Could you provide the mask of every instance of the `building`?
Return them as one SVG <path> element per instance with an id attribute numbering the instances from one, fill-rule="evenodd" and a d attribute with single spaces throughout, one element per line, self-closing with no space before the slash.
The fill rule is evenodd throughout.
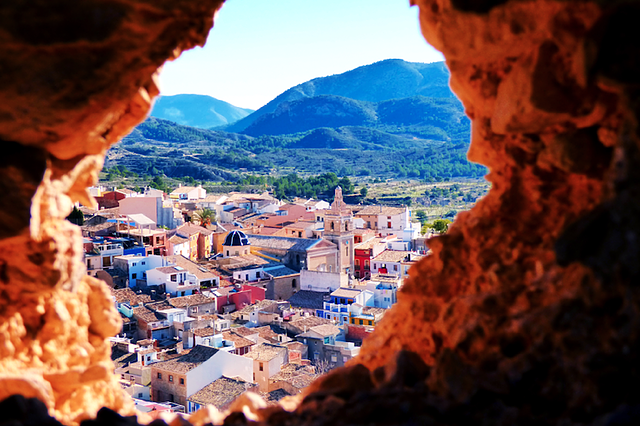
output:
<path id="1" fill-rule="evenodd" d="M 408 207 L 393 207 L 378 205 L 380 206 L 367 206 L 358 212 L 355 216 L 364 220 L 366 224 L 366 228 L 372 229 L 382 236 L 386 236 L 391 234 L 402 235 L 405 229 L 411 229 L 410 214 Z"/>
<path id="2" fill-rule="evenodd" d="M 190 273 L 180 266 L 166 266 L 162 267 L 156 268 L 147 271 L 147 286 L 161 286 L 160 292 L 164 291 L 172 296 L 184 296 L 194 294 L 194 292 L 200 290 L 200 286 L 195 275 Z"/>
<path id="3" fill-rule="evenodd" d="M 356 245 L 354 251 L 354 277 L 360 279 L 369 279 L 371 276 L 371 267 L 373 258 L 383 252 L 386 247 L 381 237 L 377 237 Z"/>
<path id="4" fill-rule="evenodd" d="M 211 405 L 222 411 L 226 410 L 236 399 L 246 392 L 251 391 L 257 392 L 258 389 L 256 384 L 237 379 L 228 378 L 223 376 L 211 383 L 192 395 L 187 400 L 187 413 L 192 413 L 208 405 Z"/>
<path id="5" fill-rule="evenodd" d="M 172 199 L 180 201 L 200 200 L 206 198 L 206 190 L 199 185 L 197 187 L 185 186 L 181 186 L 170 193 L 169 196 Z"/>
<path id="6" fill-rule="evenodd" d="M 354 232 L 353 216 L 351 212 L 347 207 L 343 200 L 341 187 L 337 186 L 335 190 L 334 200 L 330 209 L 324 212 L 324 238 L 337 246 L 337 259 L 336 272 L 343 273 L 348 275 L 353 274 L 354 268 Z"/>
<path id="7" fill-rule="evenodd" d="M 238 230 L 234 230 L 228 233 L 222 245 L 222 252 L 223 258 L 227 258 L 235 256 L 242 256 L 251 254 L 251 244 L 247 236 L 244 232 Z"/>
<path id="8" fill-rule="evenodd" d="M 237 377 L 246 382 L 251 382 L 253 377 L 253 363 L 249 359 L 210 347 L 198 345 L 191 349 L 188 353 L 169 360 L 155 363 L 151 365 L 151 391 L 152 399 L 159 402 L 168 401 L 186 405 L 188 398 L 211 383 L 223 376 L 230 377 Z"/>
<path id="9" fill-rule="evenodd" d="M 146 281 L 146 273 L 148 270 L 168 265 L 162 256 L 156 255 L 141 256 L 129 255 L 123 255 L 114 257 L 114 269 L 121 271 L 128 277 L 128 287 L 137 287 L 138 280 Z"/>
<path id="10" fill-rule="evenodd" d="M 269 379 L 280 371 L 282 367 L 288 363 L 288 352 L 286 347 L 265 343 L 253 347 L 244 357 L 253 360 L 253 381 L 257 383 L 258 387 L 261 392 L 269 392 Z"/>

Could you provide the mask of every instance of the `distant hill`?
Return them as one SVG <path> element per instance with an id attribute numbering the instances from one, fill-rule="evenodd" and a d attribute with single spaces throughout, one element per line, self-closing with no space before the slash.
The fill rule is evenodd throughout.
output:
<path id="1" fill-rule="evenodd" d="M 281 103 L 273 113 L 264 114 L 242 132 L 251 136 L 295 134 L 323 127 L 336 128 L 347 126 L 369 127 L 392 134 L 401 133 L 434 140 L 449 141 L 456 140 L 461 133 L 468 137 L 469 122 L 459 101 L 453 98 L 429 98 L 422 96 L 376 102 L 368 102 L 330 95 L 322 95 Z"/>
<path id="2" fill-rule="evenodd" d="M 243 118 L 255 111 L 248 109 L 240 108 L 225 102 L 206 95 L 188 94 L 182 94 L 171 96 L 161 96 L 156 100 L 150 116 L 172 121 L 184 125 L 202 128 L 210 128 L 230 124 Z"/>
<path id="3" fill-rule="evenodd" d="M 314 79 L 289 89 L 261 108 L 237 122 L 225 127 L 224 130 L 231 132 L 242 132 L 263 115 L 275 112 L 282 103 L 323 95 L 334 95 L 361 101 L 374 102 L 418 96 L 445 98 L 455 98 L 448 85 L 449 73 L 443 61 L 429 64 L 408 62 L 398 59 L 390 59 L 357 68 L 341 74 Z"/>

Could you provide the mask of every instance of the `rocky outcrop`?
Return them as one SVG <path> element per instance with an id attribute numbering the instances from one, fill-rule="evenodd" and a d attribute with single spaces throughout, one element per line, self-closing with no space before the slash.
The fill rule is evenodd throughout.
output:
<path id="1" fill-rule="evenodd" d="M 302 400 L 282 407 L 267 407 L 258 399 L 246 397 L 236 403 L 226 418 L 212 409 L 191 417 L 194 425 L 208 422 L 282 424 L 625 424 L 638 423 L 640 400 L 637 390 L 640 317 L 640 224 L 639 63 L 636 45 L 640 7 L 634 2 L 523 0 L 416 0 L 424 37 L 444 53 L 451 72 L 451 85 L 473 121 L 469 158 L 488 167 L 492 190 L 469 212 L 460 215 L 448 234 L 431 241 L 433 254 L 414 268 L 397 304 L 365 344 L 354 363 L 314 383 Z M 9 154 L 0 163 L 0 188 L 14 191 L 11 205 L 0 206 L 0 317 L 0 399 L 14 392 L 40 399 L 55 417 L 68 424 L 93 416 L 103 404 L 126 416 L 131 410 L 108 372 L 106 339 L 119 325 L 102 284 L 84 276 L 78 231 L 63 220 L 73 201 L 91 202 L 84 189 L 94 181 L 106 148 L 142 119 L 157 92 L 152 77 L 157 67 L 183 49 L 203 43 L 218 1 L 102 1 L 71 5 L 64 1 L 0 6 L 0 53 L 5 75 L 0 90 L 0 135 Z M 101 411 L 100 424 L 116 418 L 111 411 Z"/>
<path id="2" fill-rule="evenodd" d="M 85 275 L 80 230 L 65 220 L 74 202 L 93 203 L 85 189 L 96 181 L 107 148 L 126 134 L 145 117 L 158 90 L 155 81 L 157 69 L 168 59 L 175 58 L 182 50 L 203 44 L 222 0 L 184 1 L 118 1 L 92 0 L 77 2 L 56 0 L 39 2 L 7 3 L 0 5 L 0 58 L 3 79 L 0 85 L 0 138 L 3 154 L 0 160 L 0 186 L 3 201 L 0 206 L 0 400 L 15 393 L 42 400 L 51 414 L 67 425 L 94 416 L 103 405 L 125 413 L 133 413 L 133 404 L 121 390 L 114 376 L 107 339 L 120 331 L 120 320 L 104 283 Z"/>

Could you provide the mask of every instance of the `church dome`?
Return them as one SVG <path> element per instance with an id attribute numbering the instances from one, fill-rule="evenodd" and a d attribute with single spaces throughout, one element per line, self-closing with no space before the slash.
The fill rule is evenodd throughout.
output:
<path id="1" fill-rule="evenodd" d="M 232 230 L 226 237 L 223 246 L 246 246 L 250 245 L 248 238 L 242 231 L 236 230 Z"/>

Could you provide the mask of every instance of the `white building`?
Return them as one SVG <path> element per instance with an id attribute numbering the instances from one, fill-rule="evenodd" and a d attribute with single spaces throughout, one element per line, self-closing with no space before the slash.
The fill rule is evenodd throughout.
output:
<path id="1" fill-rule="evenodd" d="M 147 286 L 158 286 L 164 284 L 166 293 L 168 293 L 172 296 L 182 296 L 194 294 L 194 290 L 199 290 L 200 286 L 195 275 L 189 273 L 183 268 L 179 266 L 165 266 L 152 269 L 147 271 Z"/>
<path id="2" fill-rule="evenodd" d="M 196 186 L 198 187 L 181 186 L 176 189 L 170 193 L 169 198 L 179 200 L 181 201 L 196 200 L 206 199 L 206 190 L 200 185 Z"/>
<path id="3" fill-rule="evenodd" d="M 137 255 L 122 255 L 114 257 L 114 268 L 122 271 L 127 274 L 129 285 L 129 287 L 136 287 L 136 283 L 138 279 L 142 280 L 146 280 L 146 271 L 167 265 L 162 256 L 156 255 L 141 256 Z"/>

